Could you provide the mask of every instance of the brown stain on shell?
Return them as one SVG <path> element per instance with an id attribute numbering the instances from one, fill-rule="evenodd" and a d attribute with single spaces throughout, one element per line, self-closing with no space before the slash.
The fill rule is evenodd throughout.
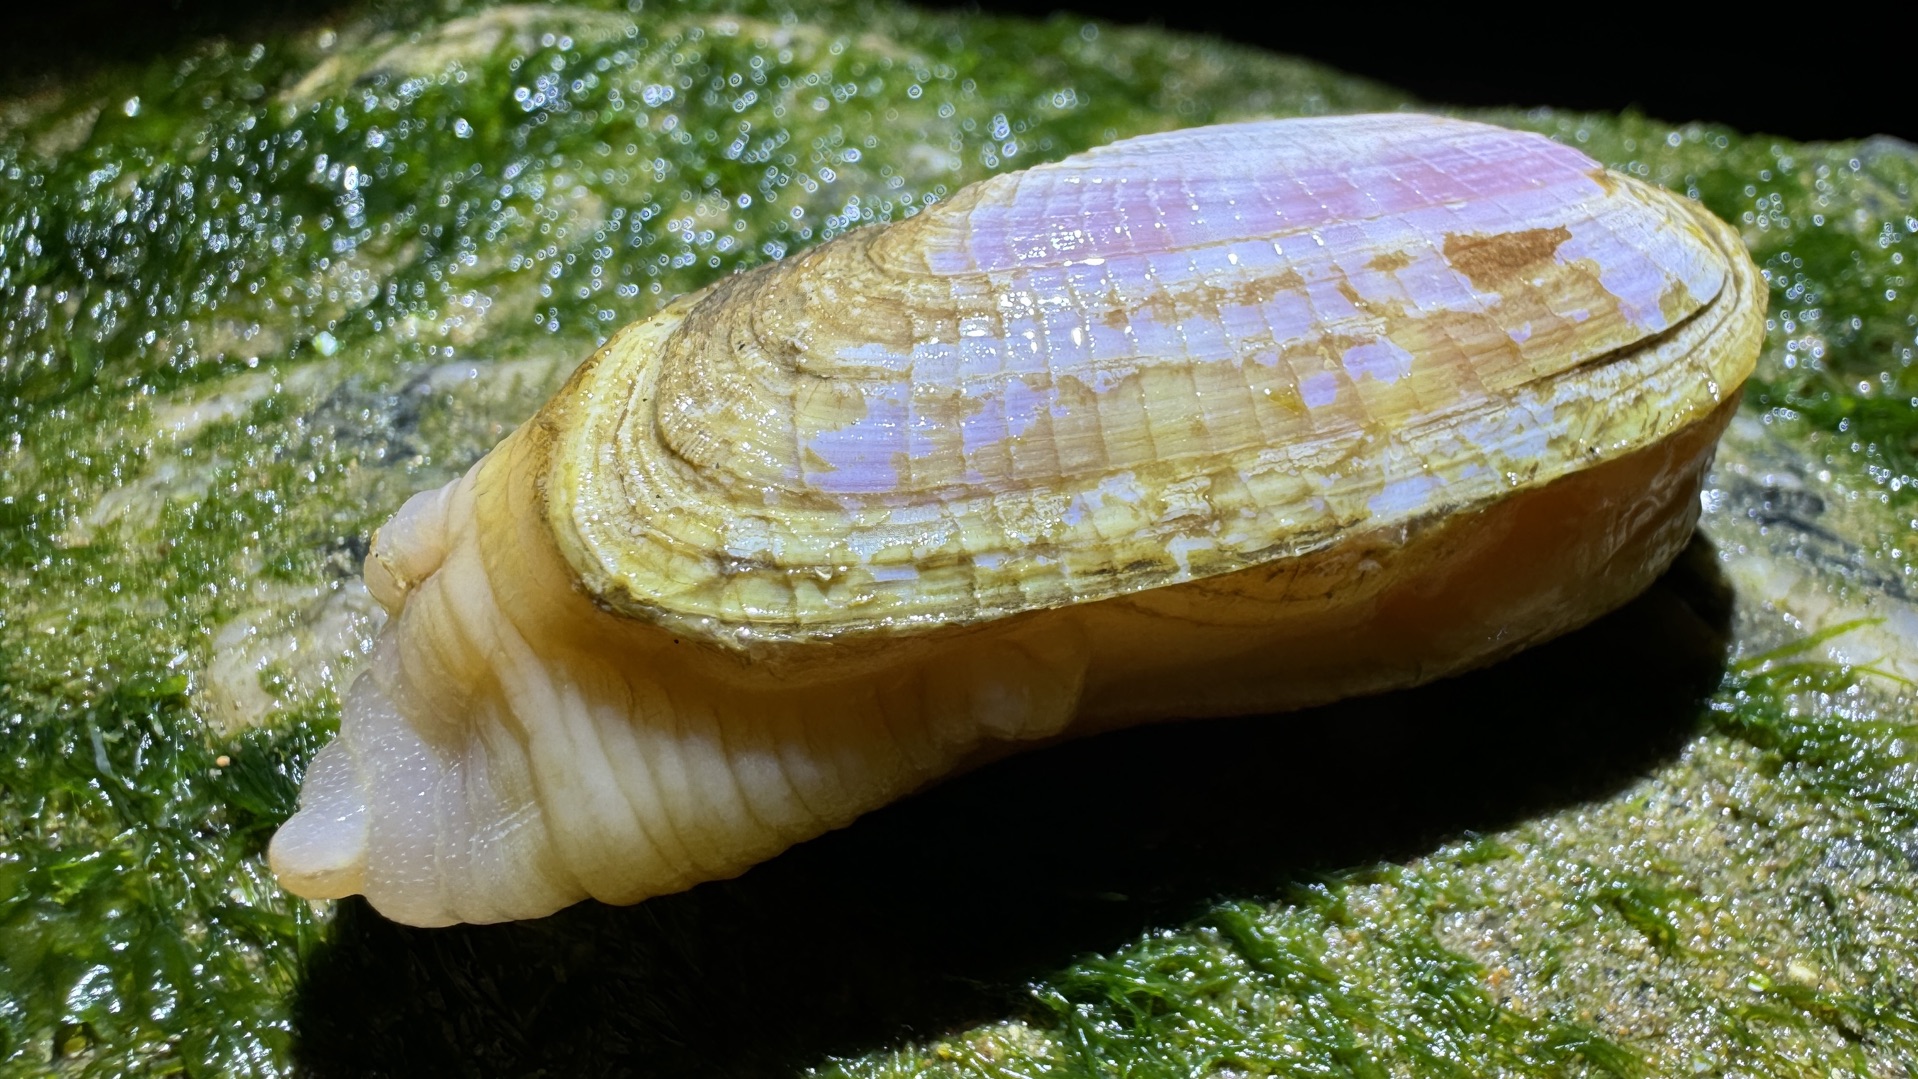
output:
<path id="1" fill-rule="evenodd" d="M 1572 239 L 1570 231 L 1562 226 L 1484 235 L 1449 233 L 1444 238 L 1443 254 L 1449 265 L 1466 275 L 1476 289 L 1494 291 L 1531 268 L 1551 259 L 1559 246 Z"/>
<path id="2" fill-rule="evenodd" d="M 1269 303 L 1282 292 L 1305 290 L 1307 283 L 1296 269 L 1289 267 L 1281 271 L 1227 284 L 1203 283 L 1148 297 L 1134 309 L 1114 312 L 1123 322 L 1143 310 L 1159 321 L 1175 323 L 1183 319 L 1203 317 L 1222 308 L 1234 306 L 1254 307 Z"/>

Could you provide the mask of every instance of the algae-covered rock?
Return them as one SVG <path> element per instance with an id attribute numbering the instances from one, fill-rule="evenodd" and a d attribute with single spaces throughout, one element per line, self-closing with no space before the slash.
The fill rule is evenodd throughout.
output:
<path id="1" fill-rule="evenodd" d="M 908 214 L 971 180 L 1140 132 L 1244 117 L 1403 107 L 1403 95 L 1309 65 L 1194 39 L 1061 19 L 1039 24 L 875 6 L 380 5 L 267 42 L 223 41 L 0 104 L 0 1011 L 0 1056 L 19 1073 L 389 1072 L 937 1075 L 1898 1074 L 1918 1052 L 1918 806 L 1908 740 L 1918 662 L 1918 317 L 1906 262 L 1918 252 L 1918 151 L 1891 141 L 1805 146 L 1703 126 L 1547 112 L 1474 114 L 1569 140 L 1607 163 L 1698 198 L 1741 229 L 1772 285 L 1769 344 L 1707 494 L 1702 541 L 1648 596 L 1592 628 L 1495 669 L 1424 690 L 1309 713 L 1128 732 L 983 770 L 728 881 L 624 910 L 587 905 L 531 925 L 412 932 L 351 904 L 310 906 L 278 891 L 260 859 L 380 617 L 357 579 L 367 533 L 412 491 L 444 482 L 527 415 L 594 344 L 675 294 L 858 225 Z"/>

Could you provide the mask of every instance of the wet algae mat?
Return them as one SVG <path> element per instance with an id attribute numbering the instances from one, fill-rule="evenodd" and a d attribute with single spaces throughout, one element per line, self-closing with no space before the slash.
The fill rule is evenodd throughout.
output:
<path id="1" fill-rule="evenodd" d="M 1904 1074 L 1918 1052 L 1918 776 L 1910 741 L 1918 663 L 1918 316 L 1906 261 L 1918 253 L 1918 151 L 1888 140 L 1814 146 L 1630 116 L 1474 113 L 1571 141 L 1607 163 L 1700 199 L 1740 228 L 1771 283 L 1770 340 L 1707 492 L 1701 539 L 1650 594 L 1586 630 L 1496 668 L 1421 690 L 1289 716 L 1171 725 L 1055 748 L 968 775 L 729 881 L 626 909 L 585 905 L 533 924 L 423 931 L 389 925 L 357 902 L 311 906 L 278 892 L 260 859 L 266 837 L 291 810 L 301 768 L 337 721 L 336 691 L 378 624 L 356 572 L 368 532 L 412 491 L 447 481 L 519 420 L 607 333 L 680 292 L 867 222 L 901 217 L 977 178 L 1147 130 L 1257 116 L 1399 108 L 1404 95 L 1297 62 L 1199 40 L 1088 24 L 935 16 L 887 6 L 502 6 L 455 2 L 368 6 L 264 40 L 217 41 L 0 103 L 0 1059 L 17 1074 L 596 1074 L 905 1076 Z"/>

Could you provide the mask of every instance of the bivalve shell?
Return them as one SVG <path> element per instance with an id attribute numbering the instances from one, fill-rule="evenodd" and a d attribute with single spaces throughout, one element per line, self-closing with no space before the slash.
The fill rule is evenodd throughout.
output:
<path id="1" fill-rule="evenodd" d="M 1596 618 L 1649 583 L 1690 536 L 1699 480 L 1760 344 L 1764 294 L 1735 234 L 1702 209 L 1538 136 L 1445 118 L 1388 115 L 1247 123 L 1147 136 L 974 185 L 906 222 L 858 230 L 792 258 L 728 278 L 616 334 L 544 409 L 452 486 L 414 498 L 375 539 L 366 580 L 393 616 L 271 857 L 284 883 L 310 897 L 363 892 L 390 917 L 421 924 L 533 917 L 589 895 L 624 903 L 730 874 L 952 771 L 1030 741 L 1150 719 L 1289 708 L 1416 683 L 1483 663 Z"/>

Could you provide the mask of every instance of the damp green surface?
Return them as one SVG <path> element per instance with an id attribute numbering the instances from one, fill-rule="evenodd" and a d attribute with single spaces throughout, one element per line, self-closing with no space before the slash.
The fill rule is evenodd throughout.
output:
<path id="1" fill-rule="evenodd" d="M 1902 1074 L 1918 1056 L 1918 805 L 1910 678 L 1918 677 L 1918 319 L 1909 260 L 1918 254 L 1918 151 L 1890 140 L 1806 146 L 1707 126 L 1547 112 L 1473 114 L 1560 137 L 1607 163 L 1695 197 L 1739 227 L 1772 286 L 1768 345 L 1706 496 L 1704 538 L 1648 596 L 1588 630 L 1490 671 L 1423 690 L 1299 715 L 1166 727 L 1060 747 L 973 774 L 727 881 L 625 910 L 585 905 L 533 924 L 420 932 L 388 924 L 356 902 L 312 906 L 277 890 L 260 855 L 337 716 L 336 691 L 378 622 L 356 574 L 367 534 L 411 492 L 445 482 L 527 415 L 597 341 L 676 294 L 867 222 L 903 217 L 975 179 L 1144 131 L 1259 116 L 1403 108 L 1404 95 L 1309 65 L 1191 38 L 1063 20 L 1029 23 L 846 5 L 508 5 L 378 4 L 267 40 L 217 41 L 0 104 L 0 1061 L 15 1074 L 647 1074 L 907 1076 Z"/>

